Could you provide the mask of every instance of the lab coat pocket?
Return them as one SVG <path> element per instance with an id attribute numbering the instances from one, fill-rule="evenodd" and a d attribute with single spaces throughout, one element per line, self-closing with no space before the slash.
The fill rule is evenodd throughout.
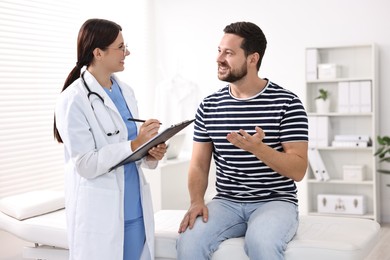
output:
<path id="1" fill-rule="evenodd" d="M 120 202 L 120 195 L 119 191 L 115 190 L 91 187 L 89 186 L 80 186 L 79 193 L 78 192 L 79 199 L 76 216 L 76 224 L 82 232 L 88 232 L 104 234 L 112 233 L 115 228 L 115 225 L 118 221 L 120 210 L 119 206 Z"/>

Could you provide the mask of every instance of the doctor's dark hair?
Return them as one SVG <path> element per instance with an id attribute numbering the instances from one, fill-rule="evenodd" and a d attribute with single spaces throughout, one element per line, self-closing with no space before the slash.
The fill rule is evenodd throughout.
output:
<path id="1" fill-rule="evenodd" d="M 79 31 L 77 41 L 77 60 L 76 65 L 69 74 L 65 81 L 64 85 L 61 92 L 63 91 L 77 79 L 81 76 L 81 70 L 84 66 L 88 66 L 94 62 L 93 57 L 94 59 L 93 51 L 97 48 L 104 50 L 114 42 L 118 36 L 119 32 L 122 31 L 121 26 L 111 21 L 103 19 L 89 19 L 82 25 Z M 62 138 L 61 138 L 57 129 L 54 115 L 54 136 L 56 140 L 60 143 L 62 143 Z"/>
<path id="2" fill-rule="evenodd" d="M 266 49 L 267 41 L 265 36 L 263 32 L 257 25 L 250 22 L 235 22 L 237 23 L 232 23 L 224 28 L 224 33 L 237 35 L 243 38 L 242 43 L 240 47 L 244 50 L 246 58 L 249 55 L 257 52 L 260 56 L 259 60 L 257 64 L 257 70 L 259 70 Z"/>

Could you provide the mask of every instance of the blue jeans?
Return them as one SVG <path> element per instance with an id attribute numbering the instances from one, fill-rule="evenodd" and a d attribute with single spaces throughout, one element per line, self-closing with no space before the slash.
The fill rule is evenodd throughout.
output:
<path id="1" fill-rule="evenodd" d="M 177 260 L 202 260 L 211 259 L 213 253 L 217 250 L 220 243 L 229 238 L 240 237 L 245 236 L 245 252 L 251 260 L 273 260 L 284 259 L 284 252 L 288 243 L 294 236 L 298 227 L 298 207 L 292 203 L 281 201 L 275 201 L 255 203 L 240 203 L 219 199 L 214 199 L 207 205 L 209 210 L 209 218 L 207 223 L 203 222 L 201 217 L 197 218 L 193 229 L 188 229 L 183 233 L 181 233 L 177 241 Z"/>

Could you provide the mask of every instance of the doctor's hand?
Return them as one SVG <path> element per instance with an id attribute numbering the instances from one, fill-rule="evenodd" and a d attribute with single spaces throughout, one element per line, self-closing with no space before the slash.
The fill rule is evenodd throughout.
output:
<path id="1" fill-rule="evenodd" d="M 147 152 L 149 153 L 146 159 L 149 160 L 161 160 L 164 156 L 167 150 L 167 145 L 164 143 L 162 143 L 154 147 Z"/>
<path id="2" fill-rule="evenodd" d="M 138 136 L 131 142 L 131 147 L 132 151 L 134 151 L 139 147 L 148 141 L 153 137 L 158 134 L 158 133 L 160 126 L 160 122 L 156 119 L 148 119 L 140 127 Z"/>

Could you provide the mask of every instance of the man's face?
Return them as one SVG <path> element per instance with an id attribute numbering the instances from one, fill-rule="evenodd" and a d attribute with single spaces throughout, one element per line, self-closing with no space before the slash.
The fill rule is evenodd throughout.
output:
<path id="1" fill-rule="evenodd" d="M 243 40 L 241 37 L 233 34 L 225 34 L 222 39 L 218 48 L 217 65 L 218 63 L 218 77 L 220 80 L 232 83 L 240 80 L 247 75 L 247 60 L 245 56 L 244 50 L 240 47 Z"/>

